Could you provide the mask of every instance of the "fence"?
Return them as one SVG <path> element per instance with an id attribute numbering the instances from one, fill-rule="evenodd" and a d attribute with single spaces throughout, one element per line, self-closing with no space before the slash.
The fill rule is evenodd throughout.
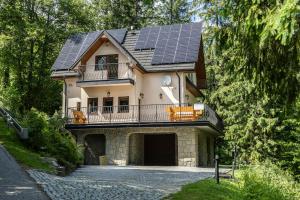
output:
<path id="1" fill-rule="evenodd" d="M 21 139 L 28 139 L 28 128 L 23 128 L 17 120 L 12 117 L 6 109 L 0 108 L 0 114 L 10 127 L 14 128 L 18 134 Z"/>

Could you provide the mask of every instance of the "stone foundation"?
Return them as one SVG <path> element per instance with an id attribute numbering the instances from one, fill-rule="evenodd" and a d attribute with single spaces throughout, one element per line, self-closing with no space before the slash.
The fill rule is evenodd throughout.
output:
<path id="1" fill-rule="evenodd" d="M 86 135 L 93 134 L 104 134 L 106 138 L 106 151 L 105 153 L 109 161 L 109 164 L 116 165 L 126 165 L 130 164 L 137 165 L 144 165 L 144 134 L 158 134 L 175 133 L 177 137 L 176 146 L 176 165 L 181 166 L 195 167 L 198 166 L 211 166 L 213 163 L 214 149 L 214 145 L 215 136 L 203 131 L 198 128 L 190 127 L 133 127 L 131 128 L 101 128 L 95 129 L 73 130 L 72 133 L 77 136 L 77 142 L 80 144 L 84 144 Z"/>

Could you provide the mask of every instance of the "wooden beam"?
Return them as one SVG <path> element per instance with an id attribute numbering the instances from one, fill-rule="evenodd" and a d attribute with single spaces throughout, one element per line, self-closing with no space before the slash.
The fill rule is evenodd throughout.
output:
<path id="1" fill-rule="evenodd" d="M 88 60 L 101 46 L 103 44 L 108 41 L 108 39 L 103 37 L 99 39 L 89 48 L 89 49 L 83 56 L 81 60 L 81 65 L 86 65 L 86 64 Z"/>

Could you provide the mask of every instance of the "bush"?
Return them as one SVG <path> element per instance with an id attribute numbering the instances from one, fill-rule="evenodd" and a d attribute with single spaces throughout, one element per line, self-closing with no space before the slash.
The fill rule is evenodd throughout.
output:
<path id="1" fill-rule="evenodd" d="M 67 171 L 74 169 L 77 165 L 82 164 L 83 158 L 82 150 L 76 143 L 72 135 L 66 130 L 64 128 L 65 119 L 62 119 L 60 114 L 56 113 L 51 117 L 49 117 L 44 113 L 40 112 L 33 108 L 26 115 L 23 121 L 24 125 L 29 128 L 29 138 L 28 143 L 30 147 L 34 149 L 44 153 L 49 156 L 55 157 L 60 164 L 66 167 Z"/>
<path id="2" fill-rule="evenodd" d="M 49 140 L 49 137 L 47 129 L 48 121 L 47 123 L 48 117 L 45 113 L 40 112 L 36 109 L 32 108 L 25 116 L 22 122 L 24 126 L 29 128 L 29 138 L 28 142 L 31 148 L 35 150 L 41 150 L 41 148 L 45 148 Z"/>
<path id="3" fill-rule="evenodd" d="M 245 200 L 260 199 L 285 200 L 300 199 L 299 192 L 299 186 L 293 179 L 293 177 L 270 162 L 265 162 L 264 164 L 250 167 L 242 171 L 240 180 L 241 180 L 240 187 Z"/>

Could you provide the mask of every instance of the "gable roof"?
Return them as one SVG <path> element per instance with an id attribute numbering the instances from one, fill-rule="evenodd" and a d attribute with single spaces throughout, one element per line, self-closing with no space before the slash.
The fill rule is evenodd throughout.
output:
<path id="1" fill-rule="evenodd" d="M 200 48 L 200 44 L 202 27 L 202 22 L 198 23 L 179 24 L 163 26 L 147 27 L 140 30 L 128 31 L 126 29 L 102 30 L 93 32 L 76 34 L 69 37 L 60 52 L 60 53 L 52 67 L 52 70 L 69 70 L 76 65 L 92 45 L 104 34 L 122 53 L 126 55 L 143 70 L 148 71 L 163 71 L 186 70 L 193 70 L 197 61 Z"/>

